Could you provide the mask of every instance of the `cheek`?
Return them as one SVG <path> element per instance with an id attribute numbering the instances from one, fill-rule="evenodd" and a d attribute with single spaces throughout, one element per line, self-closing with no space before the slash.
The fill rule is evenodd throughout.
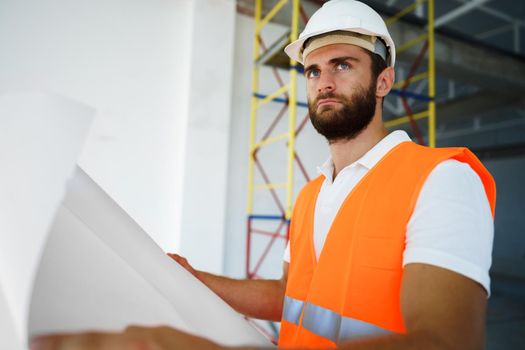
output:
<path id="1" fill-rule="evenodd" d="M 341 92 L 344 92 L 343 91 L 347 94 L 354 94 L 358 92 L 360 92 L 367 89 L 369 85 L 370 81 L 370 79 L 365 76 L 360 76 L 356 75 L 348 78 L 341 82 L 339 86 Z"/>

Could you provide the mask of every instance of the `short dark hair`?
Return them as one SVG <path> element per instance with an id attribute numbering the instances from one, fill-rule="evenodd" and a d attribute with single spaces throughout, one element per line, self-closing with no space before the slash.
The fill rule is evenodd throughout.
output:
<path id="1" fill-rule="evenodd" d="M 363 50 L 368 54 L 371 59 L 371 64 L 372 78 L 375 82 L 376 81 L 378 77 L 387 67 L 387 65 L 384 59 L 380 56 L 379 55 L 367 50 Z"/>
<path id="2" fill-rule="evenodd" d="M 387 65 L 384 59 L 380 56 L 368 50 L 364 49 L 363 49 L 368 55 L 371 59 L 371 65 L 372 81 L 374 85 L 375 86 L 376 86 L 378 77 L 387 67 Z M 382 99 L 382 105 L 384 101 L 384 96 Z"/>

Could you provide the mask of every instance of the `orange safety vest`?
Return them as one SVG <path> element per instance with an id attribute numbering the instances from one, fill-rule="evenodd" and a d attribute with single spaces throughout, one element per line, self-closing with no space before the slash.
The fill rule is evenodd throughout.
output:
<path id="1" fill-rule="evenodd" d="M 279 341 L 279 347 L 336 347 L 338 342 L 360 336 L 393 333 L 406 333 L 400 306 L 400 290 L 403 271 L 402 262 L 405 243 L 406 227 L 412 213 L 421 188 L 431 171 L 442 161 L 452 159 L 468 163 L 479 176 L 484 186 L 493 216 L 495 208 L 495 181 L 475 155 L 465 148 L 431 148 L 420 146 L 412 142 L 403 142 L 386 154 L 365 176 L 347 197 L 339 209 L 328 234 L 318 262 L 315 255 L 313 241 L 314 208 L 324 177 L 320 176 L 306 185 L 299 194 L 294 209 L 290 229 L 290 243 L 291 255 Z"/>

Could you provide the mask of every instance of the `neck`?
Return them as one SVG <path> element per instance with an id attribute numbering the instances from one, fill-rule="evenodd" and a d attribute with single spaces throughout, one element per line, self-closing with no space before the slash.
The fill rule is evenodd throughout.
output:
<path id="1" fill-rule="evenodd" d="M 350 140 L 343 140 L 335 141 L 330 144 L 330 151 L 334 165 L 334 172 L 333 177 L 334 179 L 341 170 L 359 159 L 371 149 L 388 134 L 388 130 L 384 127 L 381 116 L 376 114 L 369 125 L 356 137 Z"/>

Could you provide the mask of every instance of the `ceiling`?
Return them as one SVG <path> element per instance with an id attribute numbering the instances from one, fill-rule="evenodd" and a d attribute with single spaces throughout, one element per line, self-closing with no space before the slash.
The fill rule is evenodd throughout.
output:
<path id="1" fill-rule="evenodd" d="M 525 1 L 507 0 L 435 0 L 435 21 L 445 20 L 438 25 L 438 31 L 457 36 L 481 44 L 485 44 L 496 49 L 500 49 L 509 53 L 513 53 L 525 58 Z M 414 3 L 414 0 L 360 0 L 375 9 L 386 18 Z M 416 23 L 423 23 L 426 19 L 426 9 L 420 5 L 415 11 L 406 16 L 404 20 Z M 302 0 L 301 4 L 309 16 L 327 0 Z M 254 0 L 237 0 L 238 11 L 253 15 Z M 291 10 L 289 6 L 283 8 L 275 18 L 276 23 L 288 23 L 291 16 Z M 263 14 L 268 13 L 279 0 L 263 0 Z"/>
<path id="2" fill-rule="evenodd" d="M 435 2 L 435 21 L 438 26 L 437 31 L 457 36 L 481 45 L 485 44 L 495 49 L 500 49 L 506 52 L 515 54 L 525 58 L 525 2 L 512 0 L 440 0 Z M 365 0 L 364 2 L 380 11 L 392 14 L 412 4 L 414 0 L 389 0 L 385 1 Z M 411 21 L 417 18 L 426 19 L 425 12 L 420 10 L 414 12 L 410 17 Z"/>

